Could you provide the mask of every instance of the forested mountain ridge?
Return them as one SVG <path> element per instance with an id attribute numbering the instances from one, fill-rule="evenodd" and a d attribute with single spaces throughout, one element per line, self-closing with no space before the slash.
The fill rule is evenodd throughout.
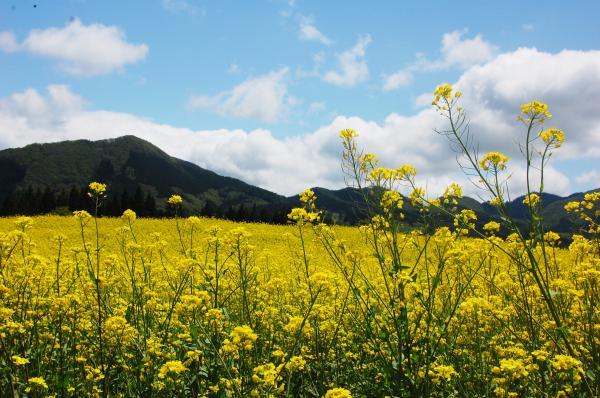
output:
<path id="1" fill-rule="evenodd" d="M 21 148 L 0 150 L 0 215 L 54 213 L 66 214 L 75 209 L 89 208 L 90 204 L 87 198 L 86 187 L 90 181 L 100 181 L 108 184 L 108 195 L 100 212 L 106 215 L 120 215 L 124 209 L 133 208 L 140 216 L 166 216 L 164 202 L 171 194 L 179 194 L 185 198 L 184 212 L 243 221 L 258 221 L 285 224 L 287 211 L 299 204 L 298 195 L 286 197 L 246 183 L 238 179 L 223 176 L 189 162 L 172 157 L 150 143 L 131 135 L 95 141 L 81 140 L 29 145 Z M 364 221 L 366 217 L 361 191 L 351 188 L 337 190 L 315 187 L 318 207 L 325 211 L 327 222 L 355 225 Z M 565 197 L 544 193 L 542 197 L 543 215 L 548 228 L 560 232 L 571 232 L 577 226 L 564 210 L 564 205 L 571 200 L 582 200 L 584 193 L 578 193 Z M 482 223 L 498 218 L 496 211 L 491 205 L 466 197 L 460 200 L 459 207 L 473 209 Z M 527 224 L 528 210 L 522 203 L 523 197 L 519 197 L 506 204 L 510 213 L 522 226 Z M 420 213 L 406 201 L 404 211 L 407 227 L 420 223 Z M 440 217 L 442 225 L 450 221 Z"/>

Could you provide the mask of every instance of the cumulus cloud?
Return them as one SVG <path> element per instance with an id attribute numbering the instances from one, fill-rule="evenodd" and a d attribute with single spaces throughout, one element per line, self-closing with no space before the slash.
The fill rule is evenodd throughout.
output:
<path id="1" fill-rule="evenodd" d="M 136 63 L 145 59 L 148 53 L 148 46 L 144 44 L 134 44 L 127 42 L 124 32 L 117 27 L 98 24 L 83 25 L 79 19 L 75 19 L 63 27 L 53 27 L 45 29 L 35 29 L 31 31 L 22 43 L 18 43 L 13 33 L 9 32 L 0 32 L 0 49 L 6 52 L 24 51 L 38 56 L 52 59 L 58 61 L 60 68 L 69 74 L 80 76 L 89 76 L 105 74 L 121 69 L 127 65 Z"/>
<path id="2" fill-rule="evenodd" d="M 597 104 L 600 99 L 600 51 L 580 51 L 564 50 L 555 54 L 543 52 L 530 48 L 520 48 L 513 52 L 501 54 L 491 61 L 483 65 L 474 66 L 465 72 L 456 83 L 457 87 L 469 92 L 464 99 L 464 107 L 470 111 L 472 133 L 479 135 L 479 131 L 485 131 L 486 151 L 493 147 L 519 155 L 514 143 L 523 139 L 523 126 L 516 122 L 516 118 L 520 104 L 536 99 L 548 103 L 554 117 L 547 122 L 545 127 L 559 127 L 565 131 L 566 142 L 555 155 L 560 158 L 600 157 L 600 115 L 597 111 Z"/>
<path id="3" fill-rule="evenodd" d="M 441 52 L 442 58 L 439 60 L 431 62 L 429 68 L 440 68 L 442 69 L 454 66 L 465 68 L 488 61 L 493 58 L 496 52 L 496 47 L 492 44 L 484 40 L 481 35 L 477 35 L 473 38 L 469 39 L 462 39 L 464 32 L 458 31 L 454 31 L 443 35 Z"/>
<path id="4" fill-rule="evenodd" d="M 197 131 L 158 123 L 150 119 L 130 114 L 91 109 L 82 98 L 64 86 L 50 86 L 46 93 L 31 89 L 0 99 L 0 148 L 19 146 L 34 142 L 47 142 L 81 138 L 94 139 L 116 137 L 125 134 L 134 134 L 155 144 L 171 155 L 197 163 L 201 166 L 283 194 L 294 194 L 307 187 L 318 186 L 337 188 L 344 186 L 344 180 L 339 168 L 341 149 L 338 136 L 340 129 L 353 128 L 360 132 L 359 145 L 380 157 L 382 165 L 389 167 L 412 163 L 418 169 L 417 181 L 434 195 L 440 193 L 447 184 L 457 181 L 463 183 L 469 196 L 477 196 L 482 193 L 466 181 L 456 163 L 456 158 L 445 139 L 432 130 L 444 127 L 445 120 L 429 107 L 410 115 L 390 114 L 381 121 L 368 120 L 357 116 L 337 116 L 329 123 L 302 135 L 279 138 L 266 129 Z M 509 181 L 513 198 L 524 192 L 524 161 L 516 143 L 524 140 L 524 127 L 516 119 L 520 103 L 536 99 L 548 102 L 554 118 L 550 119 L 547 127 L 558 126 L 565 130 L 566 142 L 553 157 L 557 160 L 575 158 L 591 161 L 600 160 L 600 116 L 595 108 L 600 99 L 600 51 L 564 51 L 552 54 L 528 48 L 523 48 L 499 56 L 482 65 L 476 65 L 466 70 L 454 85 L 464 92 L 463 101 L 471 121 L 471 133 L 483 153 L 492 150 L 500 150 L 511 157 L 506 175 L 512 175 Z M 556 168 L 554 159 L 546 170 L 546 190 L 558 194 L 571 193 L 576 176 Z M 578 178 L 578 189 L 598 188 L 594 173 Z"/>
<path id="5" fill-rule="evenodd" d="M 443 34 L 440 52 L 440 58 L 431 60 L 419 53 L 414 63 L 389 75 L 385 75 L 383 81 L 383 90 L 388 91 L 395 90 L 411 83 L 413 79 L 413 75 L 420 72 L 442 70 L 454 67 L 458 67 L 462 69 L 466 69 L 474 65 L 483 63 L 493 59 L 497 51 L 497 47 L 485 40 L 479 35 L 469 39 L 463 39 L 464 31 L 454 31 Z"/>
<path id="6" fill-rule="evenodd" d="M 314 41 L 318 41 L 322 44 L 328 45 L 333 43 L 331 39 L 326 36 L 316 27 L 312 18 L 305 17 L 301 17 L 300 20 L 299 32 L 298 33 L 300 40 Z"/>
<path id="7" fill-rule="evenodd" d="M 325 73 L 322 80 L 340 86 L 354 86 L 367 80 L 369 76 L 369 72 L 367 63 L 365 59 L 366 49 L 372 40 L 370 35 L 365 35 L 359 37 L 355 46 L 346 51 L 336 55 L 339 66 L 339 70 L 331 70 Z"/>
<path id="8" fill-rule="evenodd" d="M 286 81 L 289 71 L 287 66 L 267 74 L 246 80 L 230 90 L 224 91 L 212 96 L 200 95 L 192 96 L 189 101 L 190 107 L 198 109 L 207 109 L 228 117 L 257 119 L 271 124 L 284 116 L 289 105 L 293 103 L 294 99 L 288 95 Z"/>
<path id="9" fill-rule="evenodd" d="M 13 32 L 8 31 L 0 32 L 0 51 L 8 53 L 15 52 L 19 50 L 19 45 L 17 41 L 16 37 Z"/>

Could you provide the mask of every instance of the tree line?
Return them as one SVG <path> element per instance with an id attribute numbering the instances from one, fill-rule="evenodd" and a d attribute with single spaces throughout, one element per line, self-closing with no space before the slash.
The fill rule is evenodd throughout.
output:
<path id="1" fill-rule="evenodd" d="M 86 210 L 91 213 L 94 211 L 92 202 L 87 194 L 88 188 L 73 186 L 69 189 L 54 191 L 49 187 L 42 188 L 29 186 L 27 188 L 15 190 L 6 196 L 0 205 L 0 216 L 53 214 L 60 215 L 69 215 L 76 210 Z M 224 207 L 208 200 L 201 209 L 193 211 L 186 208 L 182 209 L 182 216 L 196 215 L 245 222 L 261 222 L 275 224 L 285 224 L 290 207 L 286 205 L 270 206 L 262 206 L 241 204 Z M 99 210 L 101 216 L 119 217 L 126 209 L 134 210 L 139 217 L 161 218 L 174 216 L 169 209 L 164 207 L 151 192 L 146 192 L 139 186 L 134 190 L 123 189 L 119 192 L 108 194 Z"/>

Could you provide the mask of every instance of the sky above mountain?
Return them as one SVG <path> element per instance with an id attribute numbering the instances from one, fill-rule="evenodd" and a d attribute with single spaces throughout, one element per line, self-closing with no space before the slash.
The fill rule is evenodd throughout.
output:
<path id="1" fill-rule="evenodd" d="M 524 164 L 518 144 L 524 137 L 524 128 L 517 120 L 520 104 L 536 99 L 548 103 L 553 117 L 547 125 L 564 129 L 567 142 L 553 156 L 547 169 L 545 189 L 558 195 L 600 187 L 600 23 L 600 2 L 594 1 L 566 2 L 562 1 L 444 2 L 241 1 L 149 0 L 143 1 L 5 0 L 0 7 L 0 148 L 71 139 L 100 139 L 132 134 L 154 143 L 171 155 L 195 162 L 201 166 L 283 194 L 293 194 L 309 186 L 344 187 L 340 164 L 339 130 L 350 127 L 360 132 L 360 146 L 379 155 L 384 166 L 416 165 L 419 183 L 436 194 L 452 181 L 462 182 L 471 195 L 479 194 L 464 178 L 448 142 L 433 131 L 444 126 L 444 120 L 430 107 L 433 89 L 442 82 L 454 84 L 463 92 L 463 102 L 470 119 L 472 133 L 481 151 L 499 150 L 509 155 L 513 195 L 524 192 Z"/>

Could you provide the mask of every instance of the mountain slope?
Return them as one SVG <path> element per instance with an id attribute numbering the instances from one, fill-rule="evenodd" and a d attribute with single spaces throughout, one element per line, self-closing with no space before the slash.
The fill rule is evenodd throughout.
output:
<path id="1" fill-rule="evenodd" d="M 97 180 L 108 184 L 110 192 L 135 191 L 139 186 L 159 199 L 163 199 L 176 192 L 185 196 L 192 210 L 198 210 L 208 201 L 218 207 L 237 206 L 241 204 L 262 206 L 281 204 L 287 202 L 284 197 L 233 178 L 222 176 L 191 163 L 170 156 L 151 144 L 134 136 L 124 136 L 119 138 L 95 141 L 82 140 L 43 144 L 35 144 L 20 148 L 0 151 L 0 200 L 16 190 L 28 187 L 39 188 L 51 187 L 55 192 L 73 186 L 84 186 L 91 181 Z"/>

